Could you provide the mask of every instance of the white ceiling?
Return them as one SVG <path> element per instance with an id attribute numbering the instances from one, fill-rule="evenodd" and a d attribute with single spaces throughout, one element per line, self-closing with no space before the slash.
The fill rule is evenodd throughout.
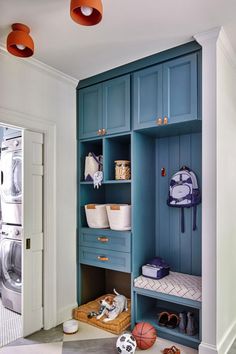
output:
<path id="1" fill-rule="evenodd" d="M 35 58 L 77 79 L 85 78 L 118 66 L 191 40 L 194 34 L 219 26 L 223 26 L 236 52 L 236 0 L 107 0 L 103 0 L 104 12 L 102 22 L 96 26 L 86 27 L 77 24 L 71 19 L 69 14 L 70 0 L 0 0 L 0 42 L 5 43 L 7 35 L 10 30 L 10 25 L 15 22 L 26 23 L 31 29 L 31 34 L 35 43 Z"/>

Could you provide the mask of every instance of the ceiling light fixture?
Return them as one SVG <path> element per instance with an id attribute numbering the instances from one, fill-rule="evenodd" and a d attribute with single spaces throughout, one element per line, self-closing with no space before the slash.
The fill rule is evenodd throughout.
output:
<path id="1" fill-rule="evenodd" d="M 32 39 L 29 34 L 31 29 L 27 26 L 23 24 L 19 23 L 14 23 L 12 26 L 12 32 L 8 35 L 7 40 L 7 50 L 13 55 L 19 57 L 29 57 L 33 55 L 34 51 L 34 43 Z"/>
<path id="2" fill-rule="evenodd" d="M 70 10 L 71 18 L 76 22 L 82 25 L 89 26 L 95 25 L 99 23 L 101 21 L 103 12 L 103 8 L 101 0 L 71 0 L 71 5 Z"/>

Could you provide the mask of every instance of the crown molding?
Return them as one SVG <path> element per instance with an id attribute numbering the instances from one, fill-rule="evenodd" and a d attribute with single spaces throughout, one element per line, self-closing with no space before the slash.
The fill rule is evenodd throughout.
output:
<path id="1" fill-rule="evenodd" d="M 208 41 L 214 41 L 216 42 L 219 36 L 221 31 L 221 27 L 217 27 L 203 32 L 198 33 L 193 36 L 196 41 L 201 45 Z"/>
<path id="2" fill-rule="evenodd" d="M 225 28 L 222 28 L 219 36 L 218 43 L 221 50 L 222 50 L 226 57 L 234 68 L 236 68 L 236 54 L 228 37 L 224 29 Z"/>
<path id="3" fill-rule="evenodd" d="M 15 61 L 23 63 L 26 65 L 30 65 L 34 67 L 38 70 L 47 74 L 53 77 L 69 84 L 75 87 L 78 85 L 79 79 L 77 79 L 66 74 L 48 65 L 34 58 L 24 58 L 24 59 L 13 56 L 9 54 L 4 44 L 0 42 L 0 55 L 3 55 L 8 57 Z"/>

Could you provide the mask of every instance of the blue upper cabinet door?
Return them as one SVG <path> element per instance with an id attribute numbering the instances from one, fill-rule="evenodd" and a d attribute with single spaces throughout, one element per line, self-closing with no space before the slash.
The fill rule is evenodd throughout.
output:
<path id="1" fill-rule="evenodd" d="M 103 83 L 103 127 L 107 134 L 111 134 L 116 133 L 125 132 L 130 130 L 130 75 L 126 75 L 121 77 L 109 80 Z"/>
<path id="2" fill-rule="evenodd" d="M 158 119 L 162 117 L 163 113 L 162 106 L 163 108 L 162 99 L 162 65 L 158 65 L 153 67 L 152 67 L 139 71 L 134 74 L 133 80 L 133 119 L 134 129 L 139 129 L 151 127 L 158 125 Z"/>
<path id="3" fill-rule="evenodd" d="M 198 94 L 197 55 L 196 53 L 169 61 L 163 64 L 163 100 L 164 116 L 167 117 L 165 123 L 174 123 L 197 119 L 198 117 Z"/>
<path id="4" fill-rule="evenodd" d="M 98 131 L 103 128 L 102 119 L 102 85 L 98 84 L 79 90 L 79 134 L 80 138 L 88 138 L 98 136 Z"/>

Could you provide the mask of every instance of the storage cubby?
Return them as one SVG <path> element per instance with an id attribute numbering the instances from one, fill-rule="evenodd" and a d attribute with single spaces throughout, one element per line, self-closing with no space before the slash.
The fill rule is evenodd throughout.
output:
<path id="1" fill-rule="evenodd" d="M 103 155 L 103 139 L 95 139 L 93 140 L 92 140 L 80 142 L 79 150 L 80 162 L 80 180 L 82 183 L 84 180 L 85 165 L 85 161 L 86 155 L 87 157 L 89 153 L 94 153 L 96 156 Z M 84 182 L 85 183 L 89 183 L 91 184 L 93 182 Z"/>
<path id="2" fill-rule="evenodd" d="M 137 293 L 135 298 L 136 304 L 136 322 L 140 322 L 145 321 L 150 323 L 157 329 L 157 333 L 163 338 L 186 345 L 192 347 L 197 348 L 200 342 L 200 309 L 189 306 L 185 304 L 180 304 L 162 300 L 146 296 L 142 294 Z M 164 312 L 174 313 L 178 316 L 180 312 L 193 312 L 197 327 L 197 332 L 194 336 L 190 336 L 185 333 L 180 332 L 178 325 L 176 328 L 172 329 L 165 326 L 160 326 L 158 323 L 159 317 L 159 313 Z"/>
<path id="3" fill-rule="evenodd" d="M 84 227 L 88 227 L 85 214 L 85 210 L 84 206 L 87 204 L 131 204 L 131 185 L 123 183 L 119 184 L 104 184 L 98 189 L 94 189 L 93 184 L 81 184 L 80 189 L 80 213 L 79 217 L 81 222 L 80 226 Z"/>
<path id="4" fill-rule="evenodd" d="M 128 134 L 126 135 L 118 136 L 105 139 L 105 162 L 104 169 L 105 181 L 115 181 L 115 161 L 118 160 L 126 160 L 130 161 L 131 159 L 131 136 L 132 135 Z M 120 182 L 126 182 L 124 181 L 120 180 L 122 181 Z M 126 180 L 129 181 L 131 180 Z M 119 182 L 121 181 L 116 181 Z"/>
<path id="5" fill-rule="evenodd" d="M 131 87 L 126 85 L 127 105 L 121 104 L 125 96 L 121 99 L 120 91 L 115 100 L 109 100 L 109 114 L 104 116 L 102 107 L 106 107 L 106 100 L 113 97 L 120 79 L 119 68 L 115 69 L 114 74 L 117 78 L 112 77 L 112 71 L 80 82 L 78 92 L 80 100 L 79 117 L 79 155 L 78 236 L 78 303 L 81 304 L 113 291 L 113 288 L 131 298 L 131 318 L 133 327 L 136 322 L 145 321 L 152 323 L 157 329 L 158 336 L 192 347 L 197 348 L 201 339 L 201 226 L 201 204 L 197 206 L 197 229 L 193 231 L 193 208 L 184 208 L 185 233 L 181 232 L 181 212 L 179 208 L 172 208 L 167 205 L 170 179 L 184 165 L 193 170 L 197 177 L 200 190 L 202 192 L 202 156 L 201 89 L 201 48 L 195 42 L 186 46 L 182 46 L 173 52 L 169 51 L 159 56 L 144 60 L 140 66 L 132 65 L 129 75 Z M 124 231 L 89 228 L 86 219 L 84 206 L 88 204 L 131 204 L 132 229 Z M 199 333 L 194 337 L 179 332 L 177 328 L 173 330 L 158 326 L 158 314 L 162 311 L 176 312 L 193 311 L 199 326 Z M 141 276 L 142 265 L 146 264 L 151 258 L 160 256 L 170 265 L 173 281 L 172 294 L 153 281 L 151 288 L 147 287 L 146 279 Z M 85 157 L 92 151 L 97 155 L 103 155 L 103 181 L 100 189 L 94 189 L 93 182 L 84 182 Z M 131 180 L 115 180 L 115 160 L 127 160 L 131 162 Z M 188 288 L 185 293 L 185 285 L 191 277 L 199 285 L 193 290 Z M 178 275 L 183 278 L 181 292 L 178 291 Z M 95 137 L 103 127 L 103 135 Z M 102 122 L 106 123 L 109 116 L 110 123 L 100 126 Z M 95 111 L 91 113 L 91 107 L 96 107 Z M 108 96 L 102 96 L 106 89 Z M 131 112 L 132 121 L 128 121 Z"/>
<path id="6" fill-rule="evenodd" d="M 83 286 L 78 288 L 78 291 L 81 291 L 81 302 L 84 303 L 91 301 L 101 296 L 109 293 L 113 295 L 113 289 L 115 288 L 117 292 L 124 295 L 128 298 L 131 298 L 131 275 L 128 273 L 121 272 L 108 269 L 104 269 L 99 267 L 95 267 L 87 265 L 81 264 L 80 269 L 80 276 L 79 283 L 83 282 Z"/>

